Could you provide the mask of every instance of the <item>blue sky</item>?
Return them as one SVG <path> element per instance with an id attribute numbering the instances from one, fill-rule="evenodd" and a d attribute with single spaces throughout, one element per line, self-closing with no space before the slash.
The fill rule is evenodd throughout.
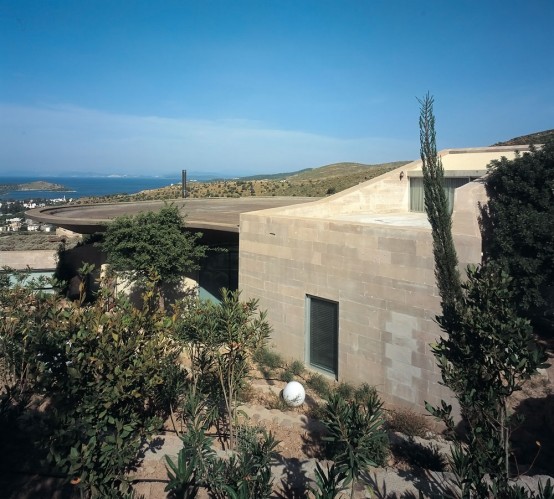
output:
<path id="1" fill-rule="evenodd" d="M 554 2 L 550 0 L 418 0 L 178 0 L 174 1 L 86 0 L 0 0 L 0 174 L 176 174 L 182 170 L 240 174 L 290 171 L 342 161 L 374 163 L 419 157 L 418 98 L 428 91 L 435 97 L 438 148 L 484 146 L 520 135 L 554 127 Z"/>

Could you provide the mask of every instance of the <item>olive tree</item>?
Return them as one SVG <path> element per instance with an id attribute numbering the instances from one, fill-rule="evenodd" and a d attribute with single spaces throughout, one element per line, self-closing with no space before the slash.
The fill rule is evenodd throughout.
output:
<path id="1" fill-rule="evenodd" d="M 162 284 L 176 290 L 186 275 L 199 269 L 199 262 L 205 256 L 206 246 L 199 244 L 201 233 L 191 233 L 184 230 L 184 220 L 175 205 L 166 205 L 158 212 L 144 212 L 133 217 L 127 216 L 117 218 L 107 226 L 101 247 L 107 254 L 107 263 L 116 271 L 135 284 L 142 288 L 151 280 L 155 282 L 158 290 L 163 296 L 164 292 Z"/>

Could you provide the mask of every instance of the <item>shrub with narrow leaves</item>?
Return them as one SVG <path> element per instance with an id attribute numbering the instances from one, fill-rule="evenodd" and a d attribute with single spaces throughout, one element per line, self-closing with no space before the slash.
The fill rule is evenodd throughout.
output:
<path id="1" fill-rule="evenodd" d="M 346 400 L 337 393 L 333 393 L 328 397 L 322 420 L 327 430 L 327 436 L 323 438 L 329 445 L 330 458 L 336 463 L 337 471 L 346 474 L 345 484 L 351 483 L 351 493 L 353 494 L 355 482 L 366 469 L 371 466 L 380 466 L 385 463 L 388 453 L 388 437 L 384 428 L 385 421 L 382 409 L 382 404 L 376 393 L 364 404 Z"/>

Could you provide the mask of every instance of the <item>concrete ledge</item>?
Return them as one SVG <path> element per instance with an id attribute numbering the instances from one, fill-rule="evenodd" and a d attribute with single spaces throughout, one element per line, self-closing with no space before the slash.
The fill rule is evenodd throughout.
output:
<path id="1" fill-rule="evenodd" d="M 53 250 L 27 250 L 23 251 L 0 251 L 0 266 L 2 267 L 6 266 L 16 270 L 26 270 L 29 266 L 32 270 L 39 271 L 46 270 L 51 271 L 55 270 L 57 261 L 57 251 Z"/>

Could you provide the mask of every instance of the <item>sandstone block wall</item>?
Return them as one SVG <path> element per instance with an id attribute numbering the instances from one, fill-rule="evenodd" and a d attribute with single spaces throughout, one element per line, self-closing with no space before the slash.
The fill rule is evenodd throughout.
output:
<path id="1" fill-rule="evenodd" d="M 241 215 L 239 267 L 239 285 L 244 297 L 259 297 L 261 309 L 266 309 L 274 330 L 272 342 L 285 356 L 307 361 L 307 346 L 306 302 L 308 295 L 338 302 L 339 311 L 339 348 L 338 379 L 355 383 L 367 382 L 377 386 L 385 399 L 391 402 L 423 409 L 426 400 L 436 405 L 442 398 L 450 398 L 451 394 L 439 384 L 440 374 L 432 354 L 432 345 L 441 333 L 433 318 L 440 312 L 440 301 L 435 284 L 431 232 L 429 228 L 362 222 L 363 215 L 409 213 L 409 183 L 406 175 L 421 169 L 421 162 L 416 161 L 331 197 L 313 203 Z M 481 237 L 479 229 L 479 204 L 487 201 L 482 183 L 473 182 L 456 190 L 453 215 L 453 233 L 462 275 L 466 266 L 481 262 Z M 484 171 L 491 160 L 505 156 L 512 157 L 525 146 L 442 151 L 443 165 L 453 174 L 457 171 Z M 400 170 L 405 172 L 404 180 L 400 180 Z"/>
<path id="2" fill-rule="evenodd" d="M 244 298 L 259 297 L 261 309 L 266 309 L 273 328 L 272 342 L 283 355 L 302 361 L 306 360 L 306 296 L 310 295 L 339 302 L 339 352 L 338 379 L 358 384 L 364 382 L 375 385 L 389 402 L 423 408 L 425 401 L 436 403 L 450 394 L 438 383 L 440 376 L 430 346 L 441 333 L 433 319 L 440 310 L 440 303 L 435 284 L 431 234 L 429 229 L 338 222 L 330 220 L 268 215 L 261 212 L 241 215 L 239 286 Z M 472 242 L 462 235 L 457 243 L 471 248 Z"/>

